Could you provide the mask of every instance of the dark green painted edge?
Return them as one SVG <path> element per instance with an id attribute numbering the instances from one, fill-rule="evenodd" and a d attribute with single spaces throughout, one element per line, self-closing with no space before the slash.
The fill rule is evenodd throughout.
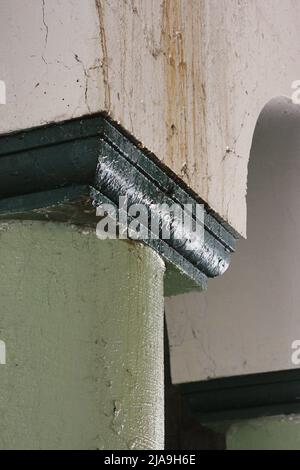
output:
<path id="1" fill-rule="evenodd" d="M 113 160 L 116 156 L 121 167 L 127 165 L 134 181 L 137 174 L 143 182 L 142 191 L 147 192 L 147 187 L 153 186 L 161 194 L 180 204 L 189 203 L 204 203 L 188 189 L 184 183 L 152 154 L 144 149 L 141 145 L 102 114 L 97 114 L 0 136 L 0 219 L 22 218 L 67 220 L 74 223 L 96 224 L 96 220 L 91 204 L 95 202 L 95 192 L 99 194 L 97 187 L 102 178 L 97 173 L 98 160 L 108 153 Z M 237 234 L 205 205 L 205 248 L 200 254 L 200 265 L 194 265 L 187 252 L 183 255 L 177 252 L 176 247 L 161 240 L 148 243 L 165 258 L 167 266 L 166 283 L 166 295 L 172 295 L 182 291 L 206 288 L 207 276 L 219 275 L 219 263 L 228 266 L 230 254 L 234 251 Z"/>
<path id="2" fill-rule="evenodd" d="M 187 383 L 179 385 L 181 392 L 185 397 L 193 410 L 202 422 L 209 422 L 214 421 L 219 422 L 229 420 L 244 419 L 281 414 L 300 413 L 300 369 L 290 369 L 271 372 L 228 377 L 224 378 L 210 379 L 203 381 Z"/>

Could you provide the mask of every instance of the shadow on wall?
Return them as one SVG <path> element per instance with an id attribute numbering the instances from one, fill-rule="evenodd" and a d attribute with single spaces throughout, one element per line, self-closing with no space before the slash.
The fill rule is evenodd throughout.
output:
<path id="1" fill-rule="evenodd" d="M 222 434 L 202 425 L 192 411 L 187 402 L 180 392 L 179 387 L 172 385 L 170 373 L 169 346 L 166 328 L 165 329 L 165 354 L 164 358 L 165 372 L 165 450 L 224 450 L 226 445 L 225 440 L 225 434 Z"/>
<path id="2" fill-rule="evenodd" d="M 239 241 L 231 266 L 224 276 L 210 281 L 207 292 L 186 294 L 166 299 L 166 315 L 169 335 L 172 377 L 173 383 L 205 380 L 211 378 L 278 370 L 295 367 L 291 360 L 292 352 L 291 346 L 293 341 L 300 338 L 299 306 L 300 302 L 300 252 L 299 248 L 300 230 L 300 138 L 300 106 L 293 104 L 290 99 L 282 97 L 273 100 L 266 105 L 259 118 L 254 135 L 249 166 L 247 203 L 248 207 L 248 239 Z"/>

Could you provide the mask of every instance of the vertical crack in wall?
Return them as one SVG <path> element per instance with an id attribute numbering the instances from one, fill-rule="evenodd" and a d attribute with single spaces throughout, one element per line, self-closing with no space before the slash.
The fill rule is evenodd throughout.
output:
<path id="1" fill-rule="evenodd" d="M 47 62 L 45 58 L 45 53 L 47 46 L 48 41 L 49 29 L 45 19 L 45 0 L 42 0 L 42 19 L 45 31 L 44 47 L 42 56 L 42 60 L 47 64 Z"/>
<path id="2" fill-rule="evenodd" d="M 104 9 L 101 0 L 95 0 L 95 3 L 98 14 L 99 21 L 100 35 L 100 39 L 102 51 L 102 69 L 104 85 L 105 97 L 104 96 L 105 102 L 105 108 L 108 113 L 111 108 L 111 101 L 109 81 L 108 72 L 108 56 L 106 36 L 105 30 L 104 19 Z"/>
<path id="3" fill-rule="evenodd" d="M 77 62 L 81 64 L 85 78 L 85 102 L 89 112 L 91 112 L 90 107 L 88 101 L 88 87 L 89 73 L 86 68 L 83 62 L 78 56 L 77 54 L 74 54 L 74 57 Z"/>

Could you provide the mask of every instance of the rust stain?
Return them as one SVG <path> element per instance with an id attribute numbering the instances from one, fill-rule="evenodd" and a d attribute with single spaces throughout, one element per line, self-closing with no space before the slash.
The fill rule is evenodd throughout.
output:
<path id="1" fill-rule="evenodd" d="M 183 165 L 187 157 L 187 129 L 186 100 L 186 91 L 187 81 L 186 64 L 184 54 L 184 33 L 182 30 L 182 23 L 180 1 L 176 0 L 164 0 L 163 5 L 162 40 L 162 46 L 165 56 L 165 85 L 167 138 L 167 162 L 172 168 L 181 171 L 178 167 Z"/>
<path id="2" fill-rule="evenodd" d="M 205 53 L 204 41 L 205 37 L 205 23 L 204 18 L 206 0 L 151 0 L 151 13 L 145 2 L 137 2 L 133 0 L 129 2 L 121 1 L 115 3 L 114 19 L 119 33 L 118 41 L 120 52 L 117 58 L 111 57 L 112 68 L 118 66 L 117 90 L 115 82 L 111 85 L 112 76 L 110 72 L 108 52 L 110 43 L 115 41 L 105 23 L 106 7 L 111 9 L 110 2 L 103 0 L 95 0 L 99 19 L 100 36 L 103 60 L 101 65 L 105 92 L 105 111 L 111 114 L 115 112 L 122 124 L 126 123 L 126 129 L 133 134 L 138 133 L 141 140 L 147 135 L 147 130 L 141 122 L 141 118 L 145 121 L 145 111 L 141 114 L 141 101 L 145 109 L 153 109 L 155 96 L 150 89 L 148 95 L 140 83 L 135 83 L 132 77 L 136 75 L 142 78 L 147 73 L 158 72 L 153 74 L 158 81 L 163 74 L 163 81 L 153 86 L 159 90 L 159 97 L 163 101 L 158 105 L 164 108 L 164 123 L 155 123 L 156 116 L 149 116 L 149 120 L 153 119 L 152 128 L 159 129 L 161 125 L 166 127 L 158 136 L 164 135 L 167 142 L 163 151 L 158 156 L 197 193 L 208 202 L 210 181 L 211 177 L 207 152 L 207 126 L 206 109 L 205 66 L 208 62 Z M 157 25 L 161 27 L 160 38 L 154 37 L 154 31 L 158 30 Z M 160 8 L 159 13 L 156 7 L 159 2 Z"/>
<path id="3" fill-rule="evenodd" d="M 206 144 L 206 100 L 202 64 L 201 16 L 203 5 L 203 1 L 183 0 L 163 0 L 163 9 L 161 45 L 164 54 L 165 98 L 165 121 L 167 129 L 167 149 L 165 162 L 195 190 L 203 196 L 208 195 L 208 174 Z"/>
<path id="4" fill-rule="evenodd" d="M 104 9 L 102 4 L 102 0 L 95 0 L 96 8 L 98 13 L 100 33 L 100 38 L 103 58 L 102 59 L 102 69 L 104 86 L 105 94 L 105 98 L 104 96 L 105 101 L 104 103 L 106 112 L 109 112 L 111 108 L 111 104 L 110 87 L 109 82 L 108 65 L 109 63 L 107 46 L 106 35 L 104 21 Z"/>

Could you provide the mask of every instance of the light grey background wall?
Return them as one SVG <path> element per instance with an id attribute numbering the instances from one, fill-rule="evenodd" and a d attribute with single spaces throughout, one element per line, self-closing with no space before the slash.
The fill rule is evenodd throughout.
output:
<path id="1" fill-rule="evenodd" d="M 254 136 L 249 167 L 248 190 L 248 240 L 239 241 L 231 266 L 223 277 L 210 281 L 207 293 L 187 294 L 166 300 L 166 314 L 170 341 L 172 377 L 174 383 L 218 377 L 284 369 L 295 367 L 291 361 L 291 343 L 296 339 L 300 339 L 300 219 L 300 106 L 294 104 L 287 98 L 279 98 L 269 103 L 261 113 Z"/>

